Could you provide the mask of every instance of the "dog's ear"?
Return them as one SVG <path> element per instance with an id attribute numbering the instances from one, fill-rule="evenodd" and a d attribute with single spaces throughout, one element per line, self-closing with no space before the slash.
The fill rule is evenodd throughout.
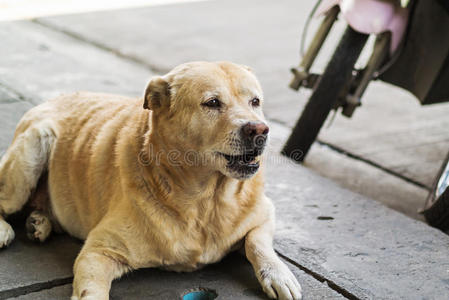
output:
<path id="1" fill-rule="evenodd" d="M 146 88 L 144 96 L 144 106 L 143 104 L 144 109 L 154 110 L 163 106 L 169 104 L 170 92 L 170 88 L 169 84 L 165 78 L 157 76 L 151 79 Z"/>

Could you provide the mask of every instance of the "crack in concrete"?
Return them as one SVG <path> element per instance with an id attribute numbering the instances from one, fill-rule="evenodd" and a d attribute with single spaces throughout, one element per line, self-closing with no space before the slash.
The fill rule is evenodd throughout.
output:
<path id="1" fill-rule="evenodd" d="M 346 156 L 352 159 L 360 161 L 385 172 L 400 179 L 423 189 L 430 191 L 432 188 L 423 183 L 410 178 L 381 165 L 380 164 L 348 151 L 336 145 L 317 139 L 316 142 L 320 145 L 327 146 L 331 150 L 338 153 Z M 278 124 L 279 125 L 284 126 L 290 129 L 291 127 L 284 121 L 280 120 L 276 118 L 268 118 L 269 120 Z"/>
<path id="2" fill-rule="evenodd" d="M 29 285 L 6 290 L 0 292 L 0 300 L 17 297 L 28 294 L 41 291 L 68 284 L 72 283 L 74 277 L 70 277 L 60 278 L 45 282 L 41 282 Z"/>
<path id="3" fill-rule="evenodd" d="M 316 140 L 318 144 L 329 147 L 332 150 L 353 159 L 358 160 L 377 168 L 389 174 L 399 178 L 407 182 L 424 189 L 430 191 L 432 188 L 420 182 L 389 169 L 371 160 L 362 157 L 356 154 L 349 152 L 338 146 L 330 143 L 319 140 Z"/>
<path id="4" fill-rule="evenodd" d="M 170 70 L 163 68 L 161 68 L 142 59 L 137 56 L 126 54 L 117 49 L 111 47 L 99 42 L 89 39 L 82 35 L 77 33 L 46 22 L 40 19 L 32 19 L 30 22 L 44 27 L 66 35 L 77 40 L 113 54 L 120 58 L 130 61 L 146 68 L 153 73 L 159 74 L 163 74 L 169 72 Z"/>
<path id="5" fill-rule="evenodd" d="M 276 250 L 275 250 L 278 255 L 283 259 L 295 266 L 318 281 L 327 284 L 329 288 L 330 288 L 339 294 L 351 300 L 359 300 L 362 299 L 358 297 L 349 291 L 344 288 L 339 286 L 338 284 L 333 281 L 310 269 L 303 266 L 299 263 L 285 255 Z"/>
<path id="6" fill-rule="evenodd" d="M 37 105 L 32 100 L 26 97 L 22 94 L 13 88 L 8 85 L 7 85 L 4 83 L 0 82 L 0 87 L 4 88 L 6 90 L 14 95 L 18 100 L 30 103 L 30 104 Z"/>

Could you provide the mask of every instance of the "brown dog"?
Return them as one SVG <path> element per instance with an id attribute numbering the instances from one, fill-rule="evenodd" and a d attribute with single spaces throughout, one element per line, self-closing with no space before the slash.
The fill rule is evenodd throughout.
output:
<path id="1" fill-rule="evenodd" d="M 217 262 L 232 250 L 243 247 L 265 292 L 272 298 L 297 299 L 301 298 L 301 289 L 294 276 L 273 250 L 272 243 L 274 228 L 274 207 L 264 193 L 261 156 L 268 136 L 268 129 L 262 111 L 262 90 L 256 78 L 248 68 L 227 62 L 195 62 L 178 66 L 165 76 L 152 78 L 146 89 L 144 100 L 104 94 L 78 93 L 57 98 L 36 107 L 27 112 L 18 125 L 13 142 L 0 162 L 0 213 L 4 216 L 19 211 L 26 204 L 40 177 L 48 170 L 49 210 L 33 211 L 27 226 L 33 238 L 44 241 L 56 224 L 68 233 L 86 241 L 74 265 L 73 299 L 108 300 L 111 281 L 131 270 L 146 267 L 158 267 L 179 271 L 193 271 L 206 264 Z M 15 236 L 11 226 L 0 217 L 0 247 L 8 245 Z"/>

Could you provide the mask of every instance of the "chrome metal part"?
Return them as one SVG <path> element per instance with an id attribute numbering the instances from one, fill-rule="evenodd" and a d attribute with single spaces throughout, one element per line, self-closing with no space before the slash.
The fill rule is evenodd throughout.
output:
<path id="1" fill-rule="evenodd" d="M 446 189 L 449 185 L 449 162 L 447 162 L 446 166 L 438 182 L 437 187 L 435 191 L 435 197 L 436 199 L 440 197 L 440 196 Z"/>
<path id="2" fill-rule="evenodd" d="M 293 89 L 298 90 L 302 85 L 303 81 L 307 79 L 309 75 L 309 71 L 325 40 L 329 33 L 331 28 L 338 16 L 339 10 L 338 6 L 334 6 L 328 13 L 325 17 L 318 29 L 313 40 L 312 41 L 303 57 L 299 66 L 291 69 L 291 70 L 294 75 L 294 77 L 289 86 Z"/>
<path id="3" fill-rule="evenodd" d="M 391 33 L 386 32 L 379 35 L 376 40 L 372 54 L 366 66 L 362 71 L 358 73 L 361 77 L 352 82 L 357 82 L 353 93 L 349 93 L 345 96 L 345 100 L 343 106 L 342 114 L 350 118 L 357 107 L 361 105 L 361 98 L 367 87 L 370 81 L 377 77 L 377 72 L 389 54 L 390 43 L 391 39 Z"/>

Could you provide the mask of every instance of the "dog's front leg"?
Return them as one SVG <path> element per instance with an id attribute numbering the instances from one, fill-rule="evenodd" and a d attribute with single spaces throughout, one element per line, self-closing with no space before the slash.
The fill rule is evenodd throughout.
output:
<path id="1" fill-rule="evenodd" d="M 274 220 L 272 218 L 262 225 L 253 229 L 247 235 L 245 241 L 245 252 L 247 257 L 254 269 L 257 277 L 265 292 L 270 298 L 277 299 L 302 299 L 301 287 L 292 273 L 289 269 L 280 259 L 275 252 L 272 246 L 274 229 Z"/>
<path id="2" fill-rule="evenodd" d="M 103 250 L 95 249 L 86 245 L 82 250 L 76 260 L 74 270 L 73 294 L 71 300 L 108 300 L 111 283 L 114 279 L 119 277 L 129 270 L 127 266 L 119 262 L 113 258 L 113 255 L 108 255 L 108 249 Z"/>

